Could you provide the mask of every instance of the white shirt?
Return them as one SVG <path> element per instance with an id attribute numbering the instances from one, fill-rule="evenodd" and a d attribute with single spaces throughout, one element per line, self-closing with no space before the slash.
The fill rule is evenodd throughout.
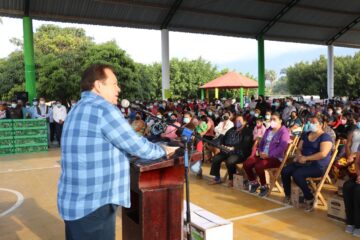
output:
<path id="1" fill-rule="evenodd" d="M 234 127 L 234 123 L 230 120 L 226 120 L 228 121 L 223 121 L 218 124 L 215 128 L 214 131 L 215 129 L 215 137 L 217 137 L 222 134 L 223 135 L 225 135 L 226 132 L 233 127 Z"/>
<path id="2" fill-rule="evenodd" d="M 60 107 L 54 106 L 53 109 L 53 118 L 55 122 L 59 123 L 60 120 L 65 121 L 65 120 L 67 116 L 67 111 L 65 107 L 66 106 L 61 105 Z"/>

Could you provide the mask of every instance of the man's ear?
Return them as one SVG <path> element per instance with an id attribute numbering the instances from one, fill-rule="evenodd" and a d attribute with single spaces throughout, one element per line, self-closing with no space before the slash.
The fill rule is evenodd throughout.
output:
<path id="1" fill-rule="evenodd" d="M 100 81 L 98 80 L 97 79 L 94 83 L 94 90 L 97 92 L 99 92 L 101 87 L 100 85 L 101 85 Z"/>

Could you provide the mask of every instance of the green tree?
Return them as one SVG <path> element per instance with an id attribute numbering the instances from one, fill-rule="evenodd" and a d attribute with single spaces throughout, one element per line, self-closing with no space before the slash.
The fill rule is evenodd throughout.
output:
<path id="1" fill-rule="evenodd" d="M 207 82 L 216 78 L 217 74 L 217 68 L 207 61 L 201 58 L 194 60 L 190 60 L 184 59 L 180 60 L 176 58 L 172 58 L 170 62 L 170 88 L 173 98 L 200 98 L 200 92 L 199 87 Z"/>
<path id="2" fill-rule="evenodd" d="M 6 58 L 0 60 L 0 99 L 9 101 L 13 98 L 13 94 L 15 90 L 24 91 L 25 87 L 24 86 L 24 64 L 22 51 L 14 51 Z M 15 86 L 16 89 L 12 90 Z"/>
<path id="3" fill-rule="evenodd" d="M 277 95 L 289 95 L 289 93 L 287 85 L 287 78 L 284 74 L 284 76 L 281 76 L 278 80 L 274 82 L 272 94 Z"/>

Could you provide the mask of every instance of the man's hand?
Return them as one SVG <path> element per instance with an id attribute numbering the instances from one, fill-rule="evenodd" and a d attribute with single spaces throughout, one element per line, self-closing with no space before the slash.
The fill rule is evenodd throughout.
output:
<path id="1" fill-rule="evenodd" d="M 165 145 L 161 145 L 164 149 L 166 153 L 166 157 L 169 158 L 170 158 L 174 155 L 175 151 L 179 148 L 177 147 L 170 147 Z"/>

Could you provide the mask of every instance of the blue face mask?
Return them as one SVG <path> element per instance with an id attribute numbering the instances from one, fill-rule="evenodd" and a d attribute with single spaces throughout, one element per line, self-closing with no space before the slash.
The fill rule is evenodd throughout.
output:
<path id="1" fill-rule="evenodd" d="M 241 122 L 240 121 L 236 121 L 236 126 L 237 128 L 241 128 L 243 126 Z"/>
<path id="2" fill-rule="evenodd" d="M 280 103 L 279 102 L 275 102 L 274 105 L 276 107 L 280 106 Z"/>
<path id="3" fill-rule="evenodd" d="M 360 129 L 360 122 L 357 122 L 357 128 Z"/>
<path id="4" fill-rule="evenodd" d="M 311 123 L 310 122 L 309 131 L 313 132 L 317 132 L 318 128 L 319 127 L 315 124 Z"/>
<path id="5" fill-rule="evenodd" d="M 250 114 L 252 116 L 255 114 L 254 111 L 251 111 Z"/>

